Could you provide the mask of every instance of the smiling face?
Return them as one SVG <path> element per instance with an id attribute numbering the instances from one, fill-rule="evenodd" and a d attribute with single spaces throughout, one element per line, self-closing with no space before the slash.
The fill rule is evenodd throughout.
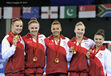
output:
<path id="1" fill-rule="evenodd" d="M 56 37 L 60 36 L 60 32 L 62 31 L 60 24 L 53 24 L 51 27 L 51 31 L 54 37 Z"/>
<path id="2" fill-rule="evenodd" d="M 22 33 L 21 32 L 23 28 L 23 23 L 20 19 L 19 21 L 15 21 L 12 25 L 12 32 L 16 34 Z"/>
<path id="3" fill-rule="evenodd" d="M 37 34 L 39 30 L 40 26 L 39 28 L 39 23 L 31 23 L 28 28 L 32 36 L 37 36 Z"/>
<path id="4" fill-rule="evenodd" d="M 82 24 L 80 25 L 75 26 L 74 33 L 75 31 L 76 37 L 80 38 L 84 36 L 85 30 L 85 26 L 83 26 Z"/>
<path id="5" fill-rule="evenodd" d="M 101 35 L 96 35 L 94 36 L 94 40 L 95 42 L 97 47 L 99 47 L 103 44 L 104 40 L 104 37 Z"/>

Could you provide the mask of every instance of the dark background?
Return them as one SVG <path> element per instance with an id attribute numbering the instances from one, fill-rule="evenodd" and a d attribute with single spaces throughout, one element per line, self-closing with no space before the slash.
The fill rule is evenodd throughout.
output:
<path id="1" fill-rule="evenodd" d="M 67 37 L 71 38 L 75 35 L 73 31 L 75 26 L 76 22 L 81 21 L 83 21 L 86 27 L 86 31 L 85 36 L 89 37 L 89 38 L 93 39 L 93 35 L 95 34 L 98 29 L 104 29 L 105 33 L 105 38 L 106 36 L 105 40 L 111 40 L 111 18 L 95 18 L 91 19 L 59 19 L 60 23 L 61 22 L 63 32 L 62 30 L 62 34 Z M 40 20 L 38 20 L 40 24 L 40 31 L 38 32 L 45 34 L 47 36 L 49 36 L 51 34 L 50 27 L 53 20 L 49 19 L 45 20 L 38 19 Z M 5 20 L 0 20 L 0 27 L 1 25 L 0 32 L 0 43 L 1 41 L 5 35 Z M 23 20 L 24 26 L 24 28 L 21 34 L 21 35 L 25 35 L 28 31 L 27 26 L 27 24 L 29 20 Z"/>
<path id="2" fill-rule="evenodd" d="M 84 5 L 97 4 L 107 4 L 111 3 L 111 0 L 0 0 L 0 6 L 50 6 L 50 5 L 52 6 L 57 5 L 55 6 L 69 5 Z"/>
<path id="3" fill-rule="evenodd" d="M 73 31 L 74 31 L 75 24 L 79 21 L 83 21 L 86 27 L 86 31 L 85 36 L 89 37 L 89 38 L 93 39 L 93 35 L 97 32 L 98 29 L 104 29 L 105 33 L 105 37 L 107 37 L 104 39 L 109 40 L 111 40 L 111 18 L 95 18 L 93 19 L 59 19 L 60 23 L 61 21 L 62 29 L 62 34 L 67 37 L 71 38 L 75 35 Z M 38 20 L 40 24 L 40 31 L 38 32 L 45 34 L 47 36 L 48 36 L 52 33 L 51 32 L 50 28 L 51 29 L 50 27 L 53 20 Z M 28 32 L 27 27 L 28 20 L 23 20 L 24 22 L 24 28 L 22 34 L 23 35 L 27 33 Z"/>
<path id="4" fill-rule="evenodd" d="M 105 30 L 105 34 L 106 40 L 111 40 L 111 33 L 109 32 L 111 32 L 110 28 L 111 30 L 111 18 L 91 18 L 87 19 L 87 18 L 85 19 L 76 18 L 72 19 L 57 19 L 61 22 L 63 31 L 62 32 L 63 35 L 68 37 L 71 38 L 74 36 L 74 32 L 73 32 L 75 24 L 77 23 L 75 22 L 82 21 L 83 21 L 86 26 L 86 31 L 85 36 L 89 37 L 89 38 L 93 39 L 93 35 L 95 34 L 98 29 L 103 29 Z M 21 7 L 28 6 L 51 6 L 70 5 L 68 6 L 73 5 L 87 5 L 96 4 L 94 5 L 98 4 L 96 5 L 101 4 L 111 4 L 111 0 L 64 0 L 64 3 L 63 0 L 0 0 L 0 5 L 1 7 L 8 6 L 17 6 Z M 42 33 L 46 35 L 47 36 L 49 36 L 51 34 L 50 29 L 51 24 L 53 20 L 54 19 L 38 19 L 38 20 L 40 24 L 40 33 Z M 6 20 L 4 19 L 0 19 L 0 44 L 1 42 L 1 41 L 6 34 L 5 33 L 6 29 L 5 31 L 6 25 Z M 24 24 L 24 28 L 21 34 L 21 35 L 25 35 L 28 31 L 27 28 L 27 24 L 29 20 L 25 19 L 27 20 L 23 20 Z M 71 2 L 66 2 L 69 1 Z"/>

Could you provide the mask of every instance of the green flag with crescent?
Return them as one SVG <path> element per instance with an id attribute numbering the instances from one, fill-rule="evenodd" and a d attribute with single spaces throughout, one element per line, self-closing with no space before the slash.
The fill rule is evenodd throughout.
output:
<path id="1" fill-rule="evenodd" d="M 77 14 L 77 7 L 75 6 L 61 6 L 60 9 L 60 18 L 76 18 Z"/>

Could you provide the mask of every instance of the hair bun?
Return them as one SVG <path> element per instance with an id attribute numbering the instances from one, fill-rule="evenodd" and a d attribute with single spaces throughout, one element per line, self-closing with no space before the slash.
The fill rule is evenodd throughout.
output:
<path id="1" fill-rule="evenodd" d="M 34 17 L 29 20 L 38 20 Z"/>
<path id="2" fill-rule="evenodd" d="M 35 17 L 32 17 L 28 23 L 29 26 L 31 23 L 39 23 Z"/>
<path id="3" fill-rule="evenodd" d="M 104 30 L 102 29 L 100 29 L 96 32 L 101 33 L 104 35 Z"/>
<path id="4" fill-rule="evenodd" d="M 12 18 L 12 22 L 18 20 L 20 18 Z"/>

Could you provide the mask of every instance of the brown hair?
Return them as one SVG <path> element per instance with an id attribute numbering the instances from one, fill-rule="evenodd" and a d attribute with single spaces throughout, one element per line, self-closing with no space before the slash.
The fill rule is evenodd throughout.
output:
<path id="1" fill-rule="evenodd" d="M 51 27 L 54 25 L 59 25 L 61 29 L 61 24 L 58 20 L 54 20 L 52 23 Z"/>
<path id="2" fill-rule="evenodd" d="M 96 33 L 95 35 L 100 35 L 104 37 L 105 38 L 104 30 L 103 29 L 99 29 Z"/>

